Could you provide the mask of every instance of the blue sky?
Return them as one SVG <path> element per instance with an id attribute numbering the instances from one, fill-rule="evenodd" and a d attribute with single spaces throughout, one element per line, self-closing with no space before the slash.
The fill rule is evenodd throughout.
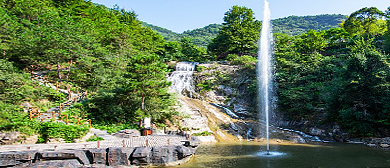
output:
<path id="1" fill-rule="evenodd" d="M 121 8 L 124 8 L 128 11 L 134 11 L 138 16 L 139 20 L 180 33 L 184 31 L 203 27 L 213 23 L 222 23 L 223 21 L 224 13 L 230 9 L 233 5 L 245 6 L 252 9 L 254 11 L 256 19 L 262 20 L 263 0 L 92 0 L 92 2 L 104 5 L 111 8 L 116 4 Z M 341 14 L 348 15 L 355 11 L 365 7 L 376 7 L 384 12 L 390 5 L 390 0 L 268 0 L 270 5 L 271 13 L 273 19 L 285 17 L 293 15 L 299 16 L 325 14 Z"/>

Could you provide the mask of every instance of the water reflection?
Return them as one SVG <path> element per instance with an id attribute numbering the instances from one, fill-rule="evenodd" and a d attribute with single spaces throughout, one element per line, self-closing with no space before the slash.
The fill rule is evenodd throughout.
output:
<path id="1" fill-rule="evenodd" d="M 370 148 L 365 146 L 352 144 L 336 144 L 314 145 L 293 145 L 289 144 L 277 145 L 277 150 L 270 149 L 274 157 L 268 157 L 264 156 L 265 151 L 260 151 L 264 149 L 264 144 L 252 142 L 250 143 L 228 144 L 215 144 L 203 145 L 198 149 L 197 153 L 189 163 L 177 167 L 214 167 L 212 168 L 223 167 L 247 168 L 256 167 L 282 168 L 301 167 L 355 167 L 390 167 L 390 151 L 377 148 Z"/>

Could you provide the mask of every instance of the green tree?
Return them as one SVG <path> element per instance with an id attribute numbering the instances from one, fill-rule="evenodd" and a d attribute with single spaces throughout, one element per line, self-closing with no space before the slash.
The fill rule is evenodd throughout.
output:
<path id="1" fill-rule="evenodd" d="M 344 48 L 346 44 L 349 40 L 350 42 L 350 37 L 348 32 L 343 28 L 331 28 L 333 29 L 326 30 L 325 34 L 325 38 L 327 41 L 329 47 L 338 47 L 340 48 L 344 46 Z"/>
<path id="2" fill-rule="evenodd" d="M 181 53 L 183 54 L 184 58 L 178 60 L 185 61 L 202 62 L 208 60 L 207 53 L 206 49 L 199 47 L 198 47 L 194 44 L 193 44 L 189 38 L 184 38 L 180 41 L 181 49 Z"/>
<path id="3" fill-rule="evenodd" d="M 348 32 L 353 35 L 362 35 L 366 34 L 370 36 L 370 37 L 374 37 L 378 35 L 383 35 L 383 34 L 386 30 L 385 22 L 382 20 L 385 15 L 382 11 L 379 10 L 375 7 L 371 7 L 369 8 L 365 7 L 351 14 L 348 18 L 343 24 L 343 26 L 346 30 Z"/>
<path id="4" fill-rule="evenodd" d="M 6 12 L 4 9 L 0 8 L 0 54 L 4 59 L 7 58 L 7 52 L 12 48 L 12 44 L 15 43 L 15 38 L 17 29 L 19 29 L 19 24 L 12 19 Z"/>
<path id="5" fill-rule="evenodd" d="M 257 42 L 259 38 L 259 32 L 261 27 L 261 23 L 255 19 L 254 15 L 252 10 L 246 7 L 234 6 L 229 11 L 225 13 L 223 27 L 215 39 L 209 44 L 208 49 L 211 53 L 220 57 L 224 57 L 228 54 L 249 55 L 254 55 L 257 51 Z"/>
<path id="6" fill-rule="evenodd" d="M 298 37 L 295 41 L 295 45 L 299 48 L 297 49 L 302 53 L 312 53 L 322 51 L 327 45 L 326 41 L 325 40 L 325 31 L 319 31 L 319 32 L 312 30 L 310 30 L 306 33 L 301 35 L 299 39 Z"/>
<path id="7" fill-rule="evenodd" d="M 346 61 L 346 65 L 341 74 L 341 79 L 336 89 L 330 105 L 330 111 L 337 116 L 341 125 L 355 135 L 362 136 L 380 136 L 389 133 L 388 125 L 390 125 L 390 120 L 388 108 L 389 106 L 390 94 L 389 90 L 390 86 L 390 72 L 389 57 L 377 51 L 372 45 L 373 39 L 368 40 L 362 39 L 360 40 L 356 40 L 354 45 L 350 47 L 352 51 L 351 53 Z"/>
<path id="8" fill-rule="evenodd" d="M 387 26 L 387 30 L 385 36 L 385 49 L 389 54 L 390 52 L 390 5 L 386 11 L 386 16 Z"/>
<path id="9" fill-rule="evenodd" d="M 128 84 L 125 84 L 124 102 L 129 101 L 138 102 L 136 103 L 132 103 L 136 105 L 134 109 L 139 116 L 133 116 L 140 119 L 146 116 L 151 116 L 153 120 L 157 120 L 161 119 L 168 118 L 172 111 L 170 109 L 170 105 L 173 105 L 168 92 L 168 87 L 170 83 L 166 81 L 167 65 L 161 62 L 159 56 L 151 54 L 153 55 L 139 55 L 132 57 L 128 65 L 127 73 L 125 76 L 128 80 Z M 125 97 L 138 97 L 134 100 L 129 100 Z"/>
<path id="10" fill-rule="evenodd" d="M 175 41 L 169 41 L 165 43 L 165 47 L 164 61 L 177 60 L 180 58 L 184 57 L 183 56 L 181 52 L 181 47 L 179 42 Z"/>

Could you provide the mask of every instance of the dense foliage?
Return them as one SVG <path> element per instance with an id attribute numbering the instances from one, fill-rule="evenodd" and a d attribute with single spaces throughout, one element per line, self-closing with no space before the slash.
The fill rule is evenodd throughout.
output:
<path id="1" fill-rule="evenodd" d="M 169 83 L 165 82 L 165 76 L 168 69 L 163 62 L 169 60 L 192 60 L 205 55 L 200 48 L 191 48 L 194 44 L 186 42 L 178 42 L 172 45 L 164 40 L 162 36 L 158 34 L 138 21 L 134 12 L 128 12 L 117 7 L 112 9 L 83 0 L 60 1 L 54 0 L 26 0 L 16 1 L 0 0 L 0 49 L 1 57 L 0 92 L 1 124 L 1 130 L 19 130 L 30 123 L 27 113 L 23 113 L 21 105 L 24 101 L 38 107 L 43 111 L 55 106 L 64 101 L 65 96 L 31 81 L 27 73 L 32 65 L 35 71 L 53 70 L 47 74 L 48 80 L 56 81 L 71 86 L 73 91 L 77 87 L 89 92 L 89 100 L 83 104 L 77 106 L 75 111 L 91 119 L 98 124 L 133 124 L 147 116 L 152 116 L 153 122 L 160 123 L 172 118 L 175 113 L 171 108 L 174 103 L 172 96 L 166 92 Z M 44 131 L 44 125 L 32 132 Z M 190 53 L 190 59 L 187 58 L 186 52 Z M 69 130 L 59 125 L 57 131 L 63 128 Z M 49 133 L 46 137 L 52 137 Z"/>
<path id="2" fill-rule="evenodd" d="M 383 13 L 374 8 L 364 8 L 351 14 L 341 28 L 318 31 L 311 30 L 304 34 L 292 37 L 282 34 L 275 34 L 276 44 L 275 56 L 277 64 L 278 99 L 279 111 L 291 120 L 308 120 L 316 124 L 331 123 L 336 122 L 351 133 L 358 136 L 386 136 L 390 135 L 388 127 L 390 123 L 390 112 L 386 109 L 389 105 L 390 67 L 388 49 L 383 43 L 390 40 L 385 34 L 389 32 L 382 19 Z"/>

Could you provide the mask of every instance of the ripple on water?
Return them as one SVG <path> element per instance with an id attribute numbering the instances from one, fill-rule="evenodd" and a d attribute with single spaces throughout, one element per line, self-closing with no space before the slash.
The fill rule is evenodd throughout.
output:
<path id="1" fill-rule="evenodd" d="M 287 154 L 282 152 L 272 151 L 262 151 L 255 154 L 258 158 L 259 157 L 274 158 L 287 156 Z"/>

